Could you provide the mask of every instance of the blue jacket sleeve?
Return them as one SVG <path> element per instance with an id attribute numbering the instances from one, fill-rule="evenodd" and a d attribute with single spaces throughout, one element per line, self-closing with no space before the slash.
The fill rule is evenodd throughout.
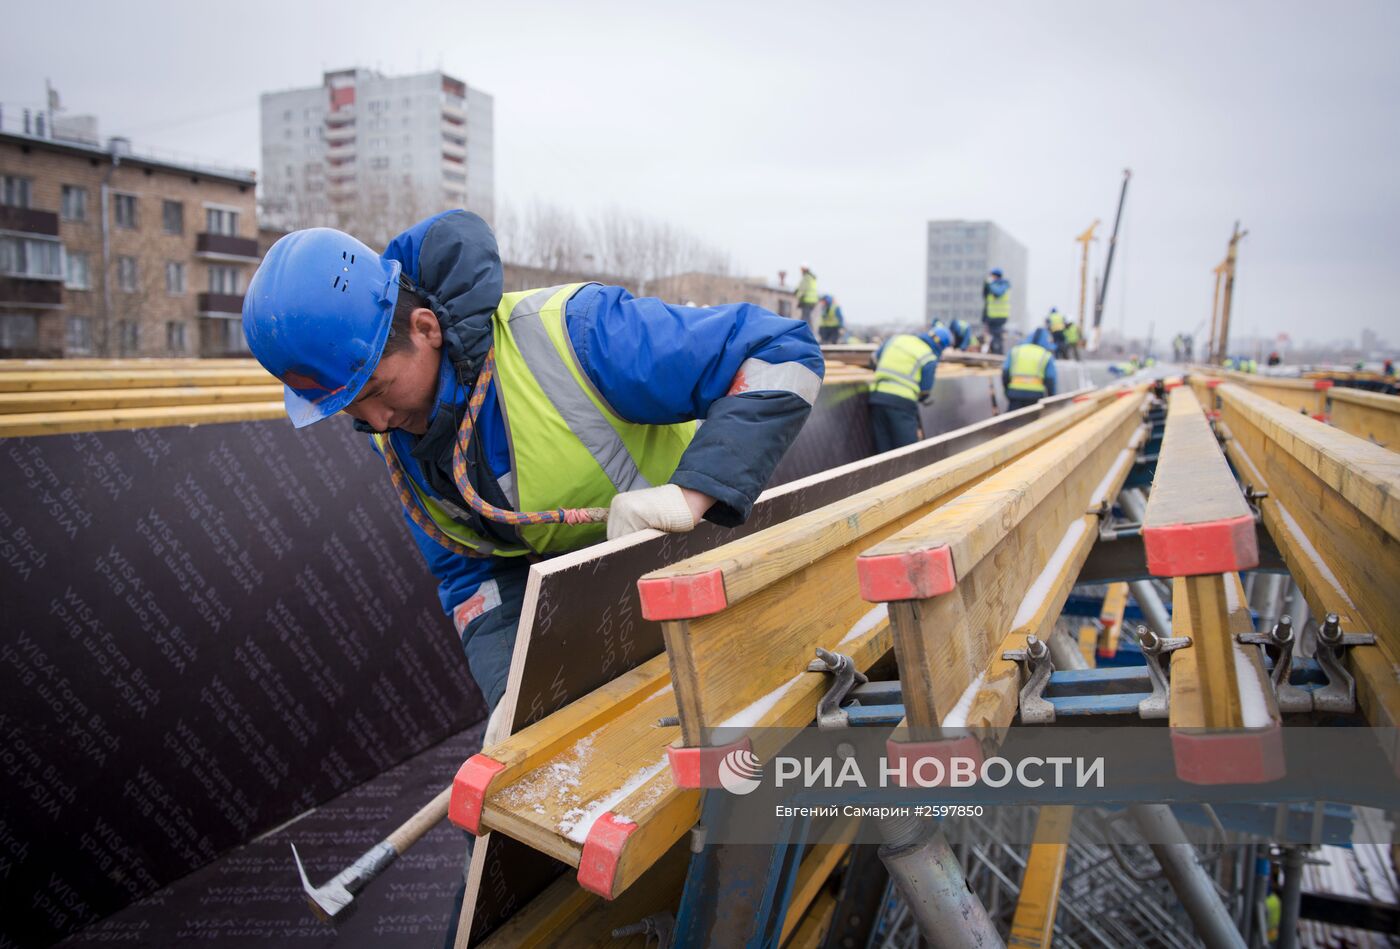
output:
<path id="1" fill-rule="evenodd" d="M 589 286 L 569 301 L 567 316 L 570 339 L 584 371 L 600 395 L 621 418 L 644 424 L 671 424 L 692 419 L 704 419 L 670 481 L 717 499 L 706 518 L 726 526 L 742 522 L 809 414 L 819 394 L 824 366 L 819 346 L 805 322 L 782 318 L 754 304 L 738 304 L 699 308 L 672 305 L 653 298 L 635 299 L 624 288 Z"/>
<path id="2" fill-rule="evenodd" d="M 1057 394 L 1057 372 L 1055 359 L 1053 357 L 1047 361 L 1044 379 L 1047 395 L 1052 396 Z"/>
<path id="3" fill-rule="evenodd" d="M 1008 353 L 1003 363 L 1001 375 L 1004 389 L 1009 389 L 1010 385 L 1010 381 L 1011 355 Z"/>

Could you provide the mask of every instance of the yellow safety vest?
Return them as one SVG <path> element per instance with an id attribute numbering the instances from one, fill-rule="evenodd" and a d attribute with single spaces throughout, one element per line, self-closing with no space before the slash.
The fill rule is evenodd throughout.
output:
<path id="1" fill-rule="evenodd" d="M 796 290 L 799 304 L 815 305 L 819 299 L 815 277 L 808 271 L 802 275 Z"/>
<path id="2" fill-rule="evenodd" d="M 928 344 L 917 336 L 909 334 L 899 334 L 890 339 L 880 356 L 875 370 L 876 380 L 872 391 L 890 394 L 916 401 L 921 393 L 920 383 L 924 367 L 939 358 Z"/>
<path id="3" fill-rule="evenodd" d="M 1063 332 L 1066 327 L 1064 315 L 1056 311 L 1052 311 L 1048 317 L 1048 327 L 1051 332 Z"/>
<path id="4" fill-rule="evenodd" d="M 1074 345 L 1080 343 L 1080 332 L 1077 324 L 1069 323 L 1064 327 L 1065 337 L 1065 341 L 1069 344 Z"/>
<path id="5" fill-rule="evenodd" d="M 493 317 L 497 391 L 506 425 L 512 480 L 502 486 L 516 510 L 529 511 L 608 506 L 615 494 L 667 482 L 696 431 L 695 421 L 668 425 L 647 425 L 624 421 L 605 403 L 584 374 L 568 335 L 564 314 L 567 301 L 586 284 L 571 285 L 505 294 Z M 418 504 L 450 538 L 480 553 L 501 556 L 562 552 L 590 545 L 605 537 L 606 524 L 543 524 L 518 527 L 526 548 L 504 548 L 467 527 L 464 514 L 428 495 L 410 478 Z M 381 452 L 394 450 L 386 434 L 374 436 Z"/>
<path id="6" fill-rule="evenodd" d="M 986 316 L 987 320 L 1005 319 L 1011 316 L 1010 292 L 1009 288 L 1002 296 L 998 297 L 989 291 L 985 294 Z"/>
<path id="7" fill-rule="evenodd" d="M 819 325 L 823 327 L 832 328 L 841 326 L 839 319 L 837 318 L 838 304 L 833 300 L 824 310 L 820 319 Z"/>
<path id="8" fill-rule="evenodd" d="M 1012 348 L 1010 355 L 1010 381 L 1007 392 L 1026 393 L 1044 397 L 1047 391 L 1044 376 L 1052 355 L 1049 350 L 1032 343 L 1024 343 Z"/>

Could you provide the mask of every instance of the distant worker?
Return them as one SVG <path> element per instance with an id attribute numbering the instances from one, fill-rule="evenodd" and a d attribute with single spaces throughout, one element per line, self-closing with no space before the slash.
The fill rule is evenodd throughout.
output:
<path id="1" fill-rule="evenodd" d="M 1053 342 L 1048 331 L 1043 327 L 1037 329 L 1030 340 L 1012 348 L 1003 365 L 1002 376 L 1010 411 L 1036 403 L 1045 397 L 1056 394 L 1057 372 L 1052 350 Z"/>
<path id="2" fill-rule="evenodd" d="M 877 454 L 915 443 L 920 438 L 920 420 L 919 405 L 932 405 L 932 390 L 939 356 L 953 341 L 947 328 L 937 327 L 923 334 L 897 334 L 880 346 L 873 359 L 876 379 L 869 396 L 869 409 L 874 449 Z"/>
<path id="3" fill-rule="evenodd" d="M 724 526 L 740 525 L 802 426 L 820 390 L 824 362 L 808 326 L 747 303 L 691 309 L 590 282 L 506 294 L 495 235 L 478 215 L 456 209 L 425 219 L 393 239 L 381 256 L 347 233 L 323 227 L 294 231 L 274 243 L 250 281 L 243 303 L 243 328 L 253 356 L 285 385 L 286 412 L 297 429 L 345 412 L 384 462 L 411 536 L 438 581 L 439 603 L 454 625 L 470 670 L 490 710 L 503 698 L 531 562 L 646 528 L 686 533 L 704 518 Z M 342 516 L 359 502 L 335 505 Z"/>
<path id="4" fill-rule="evenodd" d="M 1004 278 L 1002 270 L 995 268 L 990 271 L 983 289 L 983 323 L 987 326 L 990 339 L 990 351 L 995 354 L 1002 354 L 1004 350 L 1003 336 L 1006 322 L 1011 313 L 1010 281 Z"/>
<path id="5" fill-rule="evenodd" d="M 815 275 L 810 268 L 810 264 L 804 262 L 800 265 L 801 275 L 794 293 L 802 318 L 811 328 L 812 324 L 812 312 L 819 300 L 819 294 Z"/>
<path id="6" fill-rule="evenodd" d="M 935 319 L 932 324 L 933 329 L 943 328 L 947 330 L 951 338 L 953 347 L 964 352 L 970 352 L 977 339 L 972 333 L 970 324 L 966 321 L 961 319 L 955 319 L 945 326 L 942 320 Z"/>
<path id="7" fill-rule="evenodd" d="M 1271 367 L 1277 366 L 1281 364 L 1281 355 L 1276 351 L 1271 351 L 1267 359 L 1267 365 Z"/>
<path id="8" fill-rule="evenodd" d="M 1066 321 L 1065 334 L 1065 348 L 1067 356 L 1077 361 L 1080 359 L 1079 348 L 1081 337 L 1078 325 L 1071 321 Z"/>
<path id="9" fill-rule="evenodd" d="M 1383 367 L 1383 375 L 1387 378 L 1394 378 L 1396 374 L 1395 364 L 1393 360 L 1389 358 L 1384 360 Z"/>
<path id="10" fill-rule="evenodd" d="M 841 308 L 830 294 L 819 297 L 823 307 L 819 321 L 820 343 L 825 344 L 839 343 L 844 326 L 844 316 Z"/>
<path id="11" fill-rule="evenodd" d="M 1055 355 L 1060 358 L 1066 357 L 1065 345 L 1066 319 L 1056 306 L 1052 306 L 1046 320 L 1046 327 L 1049 331 L 1055 344 Z"/>

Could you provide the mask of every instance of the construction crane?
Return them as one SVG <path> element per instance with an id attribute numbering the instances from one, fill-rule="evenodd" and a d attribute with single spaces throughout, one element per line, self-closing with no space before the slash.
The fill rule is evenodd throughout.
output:
<path id="1" fill-rule="evenodd" d="M 1088 348 L 1090 352 L 1097 350 L 1100 338 L 1103 312 L 1121 221 L 1128 186 L 1131 176 L 1131 169 L 1125 169 L 1112 233 L 1109 241 L 1103 276 L 1099 286 L 1095 305 L 1094 324 L 1088 338 Z"/>
<path id="2" fill-rule="evenodd" d="M 1216 278 L 1216 295 L 1219 300 L 1219 313 L 1218 324 L 1213 310 L 1210 356 L 1212 362 L 1217 362 L 1226 356 L 1228 349 L 1229 330 L 1238 247 L 1240 241 L 1249 231 L 1240 229 L 1240 222 L 1236 220 L 1225 260 L 1215 268 Z M 1221 292 L 1222 277 L 1224 286 L 1222 296 Z"/>
<path id="3" fill-rule="evenodd" d="M 1100 223 L 1099 218 L 1095 220 L 1084 233 L 1074 239 L 1082 245 L 1080 280 L 1080 294 L 1078 316 L 1078 324 L 1082 331 L 1085 325 L 1085 315 L 1087 296 L 1087 281 L 1090 245 L 1094 238 L 1094 232 Z"/>

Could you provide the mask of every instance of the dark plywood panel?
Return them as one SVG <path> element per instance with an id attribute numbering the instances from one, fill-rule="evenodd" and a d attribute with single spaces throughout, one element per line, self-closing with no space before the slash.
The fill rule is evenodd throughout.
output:
<path id="1" fill-rule="evenodd" d="M 475 725 L 332 800 L 296 822 L 228 854 L 188 876 L 63 941 L 64 949 L 117 945 L 246 947 L 253 946 L 289 946 L 304 949 L 416 949 L 440 946 L 462 877 L 466 835 L 444 821 L 358 895 L 352 908 L 333 924 L 319 923 L 304 900 L 289 845 L 295 843 L 315 884 L 324 883 L 445 786 L 462 759 L 479 749 L 484 722 Z"/>
<path id="2" fill-rule="evenodd" d="M 664 650 L 660 625 L 642 619 L 635 581 L 645 573 L 881 483 L 988 440 L 1068 403 L 1069 395 L 992 420 L 986 378 L 947 379 L 946 404 L 963 406 L 975 428 L 951 433 L 875 459 L 862 460 L 824 473 L 820 466 L 764 493 L 746 525 L 730 530 L 705 523 L 688 535 L 643 534 L 558 557 L 532 566 L 499 732 L 486 735 L 487 746 L 560 708 Z M 486 835 L 474 859 L 466 895 L 472 910 L 472 943 L 480 941 L 568 867 L 500 834 Z M 830 457 L 847 458 L 869 442 L 864 395 L 825 393 L 803 434 L 827 432 Z M 859 414 L 838 415 L 852 411 L 851 403 L 859 404 Z M 959 420 L 950 408 L 948 423 Z M 806 465 L 820 464 L 814 456 Z"/>
<path id="3" fill-rule="evenodd" d="M 413 547 L 378 459 L 344 421 L 300 431 L 278 421 L 0 440 L 0 728 L 7 781 L 0 799 L 0 853 L 6 855 L 4 933 L 23 944 L 44 943 L 96 920 L 485 716 L 451 625 L 438 608 L 434 583 Z"/>

